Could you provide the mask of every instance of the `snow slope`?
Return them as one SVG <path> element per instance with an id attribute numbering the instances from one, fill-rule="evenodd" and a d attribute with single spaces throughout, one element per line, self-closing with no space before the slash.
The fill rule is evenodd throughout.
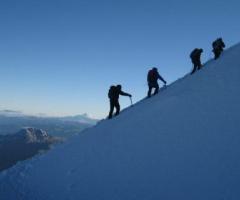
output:
<path id="1" fill-rule="evenodd" d="M 236 45 L 225 52 L 220 59 L 216 61 L 212 60 L 207 63 L 202 70 L 191 76 L 187 76 L 175 82 L 160 94 L 150 99 L 144 100 L 132 107 L 123 111 L 119 116 L 111 120 L 104 121 L 80 135 L 73 137 L 69 142 L 54 149 L 46 155 L 40 156 L 28 162 L 24 162 L 9 170 L 4 172 L 0 176 L 0 192 L 1 200 L 17 199 L 26 200 L 53 200 L 57 199 L 102 200 L 170 200 L 174 199 L 195 200 L 240 200 L 240 194 L 240 93 L 240 45 Z"/>

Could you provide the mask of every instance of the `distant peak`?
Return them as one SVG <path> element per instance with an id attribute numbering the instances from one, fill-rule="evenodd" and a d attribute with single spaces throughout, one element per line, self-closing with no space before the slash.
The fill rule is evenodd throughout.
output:
<path id="1" fill-rule="evenodd" d="M 25 127 L 21 129 L 17 134 L 20 136 L 22 136 L 26 138 L 27 142 L 40 142 L 48 138 L 49 137 L 46 131 L 44 131 L 41 129 L 34 128 L 30 127 Z"/>

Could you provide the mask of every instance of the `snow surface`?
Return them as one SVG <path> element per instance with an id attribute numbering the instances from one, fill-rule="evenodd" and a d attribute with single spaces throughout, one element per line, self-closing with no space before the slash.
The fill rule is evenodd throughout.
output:
<path id="1" fill-rule="evenodd" d="M 210 60 L 202 69 L 192 76 L 188 75 L 172 84 L 158 95 L 140 102 L 124 111 L 117 117 L 111 120 L 102 121 L 94 127 L 87 130 L 82 134 L 74 137 L 66 143 L 55 148 L 47 154 L 19 164 L 9 170 L 2 172 L 0 176 L 0 200 L 16 199 L 23 200 L 54 200 L 58 199 L 101 200 L 171 200 L 175 199 L 194 200 L 240 200 L 240 93 L 240 45 L 236 45 L 225 52 L 219 60 Z"/>

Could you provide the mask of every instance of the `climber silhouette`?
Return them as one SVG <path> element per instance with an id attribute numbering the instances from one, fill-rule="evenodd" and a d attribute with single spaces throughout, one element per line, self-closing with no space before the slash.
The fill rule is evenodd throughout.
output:
<path id="1" fill-rule="evenodd" d="M 215 60 L 219 58 L 222 52 L 225 47 L 225 45 L 222 39 L 223 38 L 219 38 L 215 40 L 212 44 L 213 50 L 212 50 L 214 54 L 214 58 Z"/>
<path id="2" fill-rule="evenodd" d="M 159 79 L 166 85 L 167 82 L 162 78 L 158 72 L 158 69 L 154 67 L 155 68 L 151 68 L 153 69 L 149 70 L 147 77 L 148 85 L 149 88 L 147 96 L 150 97 L 151 97 L 152 89 L 155 88 L 154 95 L 156 95 L 159 91 L 158 79 Z"/>
<path id="3" fill-rule="evenodd" d="M 193 65 L 193 69 L 191 73 L 192 74 L 196 72 L 194 71 L 201 69 L 202 66 L 201 61 L 201 55 L 203 51 L 203 49 L 200 49 L 196 48 L 191 52 L 190 57 L 191 58 Z"/>
<path id="4" fill-rule="evenodd" d="M 114 108 L 116 108 L 116 111 L 115 116 L 117 116 L 118 115 L 120 111 L 119 96 L 119 95 L 132 97 L 132 95 L 124 92 L 122 90 L 122 86 L 120 85 L 116 85 L 118 86 L 111 86 L 109 90 L 108 95 L 110 102 L 110 110 L 109 114 L 108 119 L 111 119 L 113 114 Z"/>

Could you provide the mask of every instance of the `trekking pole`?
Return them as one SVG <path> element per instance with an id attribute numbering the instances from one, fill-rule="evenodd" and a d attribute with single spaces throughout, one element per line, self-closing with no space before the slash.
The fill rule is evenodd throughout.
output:
<path id="1" fill-rule="evenodd" d="M 165 90 L 167 87 L 167 85 L 165 84 L 159 89 L 161 90 Z"/>
<path id="2" fill-rule="evenodd" d="M 128 97 L 130 98 L 131 106 L 133 106 L 132 99 L 132 97 Z"/>

